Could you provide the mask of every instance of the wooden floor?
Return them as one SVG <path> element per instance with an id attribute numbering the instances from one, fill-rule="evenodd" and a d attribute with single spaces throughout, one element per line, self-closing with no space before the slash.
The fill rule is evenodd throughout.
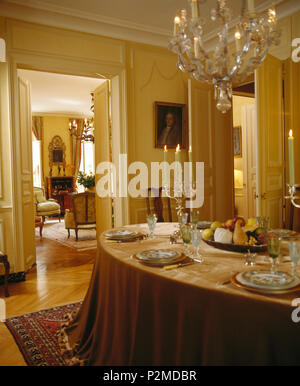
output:
<path id="1" fill-rule="evenodd" d="M 96 254 L 95 250 L 80 252 L 48 239 L 41 240 L 37 237 L 37 264 L 26 276 L 26 281 L 19 283 L 9 283 L 10 298 L 6 298 L 6 314 L 7 318 L 57 306 L 77 302 L 83 300 L 88 287 Z M 0 366 L 19 365 L 26 365 L 23 357 L 13 339 L 10 333 L 3 323 L 0 323 Z M 0 285 L 0 297 L 4 299 L 4 288 Z"/>

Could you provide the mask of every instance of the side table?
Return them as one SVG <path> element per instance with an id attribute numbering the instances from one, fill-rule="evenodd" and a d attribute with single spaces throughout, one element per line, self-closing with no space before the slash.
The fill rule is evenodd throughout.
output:
<path id="1" fill-rule="evenodd" d="M 9 275 L 10 265 L 7 258 L 7 255 L 3 254 L 0 250 L 0 263 L 3 263 L 5 268 L 4 284 L 5 286 L 5 297 L 9 297 L 8 286 L 8 279 Z"/>

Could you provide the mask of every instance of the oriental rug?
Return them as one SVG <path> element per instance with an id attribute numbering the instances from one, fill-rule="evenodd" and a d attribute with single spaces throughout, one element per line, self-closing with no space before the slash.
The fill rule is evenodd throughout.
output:
<path id="1" fill-rule="evenodd" d="M 85 251 L 98 248 L 97 247 L 96 230 L 91 229 L 87 230 L 81 228 L 78 233 L 78 241 L 76 241 L 75 234 L 75 230 L 70 230 L 70 238 L 68 238 L 68 233 L 65 227 L 64 221 L 59 222 L 56 220 L 51 220 L 47 218 L 43 228 L 43 238 L 51 239 L 64 245 L 77 250 L 78 252 Z M 36 230 L 36 237 L 39 238 L 39 227 Z"/>
<path id="2" fill-rule="evenodd" d="M 71 313 L 80 309 L 81 302 L 76 303 L 53 308 L 6 319 L 5 324 L 14 338 L 26 362 L 30 366 L 63 366 L 67 364 L 64 361 L 58 340 L 57 332 L 60 331 L 62 325 L 66 320 L 66 316 Z"/>

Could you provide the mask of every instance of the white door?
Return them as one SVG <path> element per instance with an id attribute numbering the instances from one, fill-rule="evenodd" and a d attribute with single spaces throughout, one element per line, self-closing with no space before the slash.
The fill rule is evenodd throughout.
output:
<path id="1" fill-rule="evenodd" d="M 283 111 L 282 72 L 283 66 L 282 62 L 278 59 L 268 55 L 262 66 L 256 71 L 256 92 L 257 114 L 257 214 L 260 215 L 270 216 L 270 227 L 282 227 L 283 213 L 283 175 L 284 167 L 283 144 Z"/>
<path id="2" fill-rule="evenodd" d="M 22 202 L 18 203 L 17 213 L 20 214 L 15 220 L 19 227 L 22 248 L 21 249 L 22 255 L 18 265 L 17 270 L 26 270 L 32 266 L 36 260 L 35 237 L 34 216 L 33 185 L 32 152 L 32 126 L 31 103 L 30 84 L 26 81 L 18 77 L 18 84 L 19 120 L 18 125 L 15 125 L 17 142 L 19 147 L 16 152 L 20 167 L 19 182 L 20 182 L 18 187 L 21 191 Z"/>
<path id="3" fill-rule="evenodd" d="M 94 116 L 95 138 L 95 155 L 96 181 L 96 189 L 99 179 L 104 176 L 97 173 L 97 166 L 102 162 L 112 162 L 111 151 L 111 140 L 110 117 L 110 104 L 109 85 L 109 81 L 106 81 L 98 87 L 94 92 Z M 104 231 L 112 227 L 112 198 L 110 197 L 101 198 L 96 193 L 96 215 L 97 237 Z"/>

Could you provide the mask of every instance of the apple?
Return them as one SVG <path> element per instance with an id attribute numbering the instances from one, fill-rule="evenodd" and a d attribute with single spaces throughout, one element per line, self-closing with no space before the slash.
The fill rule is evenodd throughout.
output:
<path id="1" fill-rule="evenodd" d="M 228 229 L 233 232 L 234 228 L 234 220 L 232 219 L 230 219 L 226 221 L 224 226 L 227 230 Z"/>

